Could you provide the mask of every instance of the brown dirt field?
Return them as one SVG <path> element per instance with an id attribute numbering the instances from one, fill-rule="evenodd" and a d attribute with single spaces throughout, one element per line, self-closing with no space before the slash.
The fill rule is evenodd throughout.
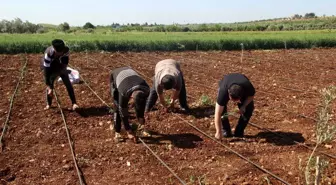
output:
<path id="1" fill-rule="evenodd" d="M 205 106 L 200 99 L 202 95 L 210 97 L 215 102 L 219 80 L 227 73 L 240 72 L 249 77 L 257 91 L 255 99 L 255 111 L 250 122 L 271 131 L 262 130 L 250 125 L 246 128 L 244 139 L 223 139 L 222 143 L 291 184 L 304 184 L 304 176 L 299 164 L 301 160 L 303 166 L 312 151 L 293 142 L 293 140 L 313 147 L 316 140 L 315 129 L 315 121 L 304 116 L 315 118 L 320 102 L 319 90 L 330 85 L 336 85 L 336 49 L 314 49 L 310 50 L 286 50 L 245 51 L 241 62 L 241 52 L 233 51 L 191 52 L 177 52 L 105 53 L 72 53 L 70 64 L 79 69 L 81 75 L 104 101 L 111 105 L 109 93 L 109 71 L 101 66 L 112 69 L 123 66 L 130 66 L 138 71 L 151 87 L 155 64 L 162 59 L 170 58 L 179 59 L 186 83 L 189 104 L 193 112 L 189 115 L 177 113 L 164 113 L 160 110 L 151 112 L 146 127 L 153 133 L 152 137 L 142 138 L 155 153 L 183 180 L 189 184 L 268 184 L 267 179 L 272 184 L 283 184 L 268 174 L 264 173 L 188 125 L 185 121 L 189 122 L 211 136 L 216 132 L 213 123 L 214 105 Z M 44 111 L 45 101 L 45 86 L 43 80 L 43 74 L 39 67 L 41 54 L 26 55 L 28 61 L 27 70 L 15 100 L 8 128 L 4 138 L 5 144 L 4 150 L 0 154 L 0 184 L 79 184 L 62 119 L 60 112 L 54 99 L 52 110 Z M 75 147 L 76 157 L 87 184 L 178 184 L 180 183 L 141 143 L 135 144 L 129 141 L 116 144 L 113 139 L 114 134 L 111 128 L 112 120 L 108 109 L 84 83 L 74 85 L 77 101 L 81 108 L 76 112 L 69 111 L 71 104 L 64 86 L 57 82 L 56 88 Z M 10 98 L 17 83 L 25 55 L 0 55 L 0 94 L 2 98 L 0 108 L 1 123 L 5 121 L 8 111 Z M 323 177 L 323 184 L 336 184 L 336 159 L 324 158 L 330 161 Z M 336 140 L 328 145 L 322 146 L 317 149 L 336 156 Z M 237 119 L 232 116 L 230 125 L 234 128 Z M 283 134 L 287 140 L 273 134 Z M 336 103 L 333 103 L 333 110 L 335 115 Z M 235 107 L 231 102 L 229 108 Z"/>

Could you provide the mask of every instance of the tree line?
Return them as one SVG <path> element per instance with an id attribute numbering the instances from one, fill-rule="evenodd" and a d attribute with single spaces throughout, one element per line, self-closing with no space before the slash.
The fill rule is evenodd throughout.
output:
<path id="1" fill-rule="evenodd" d="M 118 32 L 136 31 L 143 32 L 205 32 L 228 31 L 280 31 L 303 30 L 313 30 L 336 29 L 336 17 L 332 16 L 326 17 L 327 16 L 318 17 L 313 13 L 306 13 L 304 16 L 296 14 L 289 18 L 282 18 L 245 22 L 218 24 L 173 24 L 169 25 L 157 24 L 156 23 L 152 24 L 144 23 L 145 24 L 133 23 L 125 24 L 113 23 L 107 26 L 96 25 L 96 26 L 89 22 L 85 23 L 82 27 L 75 26 L 71 27 L 67 21 L 56 26 L 47 26 L 39 24 L 35 24 L 25 21 L 25 22 L 18 18 L 11 21 L 5 20 L 0 21 L 0 33 L 44 33 L 49 31 L 70 32 L 84 31 L 88 33 L 93 33 L 97 28 Z"/>

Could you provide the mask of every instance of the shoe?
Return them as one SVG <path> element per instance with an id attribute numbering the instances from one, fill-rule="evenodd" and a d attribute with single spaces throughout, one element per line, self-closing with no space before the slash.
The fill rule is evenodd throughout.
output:
<path id="1" fill-rule="evenodd" d="M 127 135 L 128 139 L 132 140 L 134 143 L 137 143 L 137 138 L 135 134 L 133 134 L 135 133 L 131 131 L 127 131 Z"/>
<path id="2" fill-rule="evenodd" d="M 50 109 L 50 106 L 48 105 L 43 109 L 46 110 Z"/>
<path id="3" fill-rule="evenodd" d="M 230 131 L 223 130 L 223 137 L 227 138 L 232 137 L 233 137 L 232 132 Z"/>
<path id="4" fill-rule="evenodd" d="M 76 104 L 73 104 L 72 109 L 74 111 L 80 107 Z"/>
<path id="5" fill-rule="evenodd" d="M 185 113 L 189 113 L 190 111 L 191 110 L 187 107 L 188 108 L 182 108 L 181 106 L 180 110 Z"/>
<path id="6" fill-rule="evenodd" d="M 141 133 L 143 137 L 151 137 L 151 135 L 146 129 L 145 131 L 145 126 L 142 124 L 138 124 L 138 126 L 137 131 L 141 132 Z"/>
<path id="7" fill-rule="evenodd" d="M 139 131 L 143 131 L 145 127 L 143 124 L 138 124 L 137 129 Z"/>
<path id="8" fill-rule="evenodd" d="M 143 136 L 146 137 L 151 137 L 152 136 L 147 130 L 143 130 L 142 133 Z"/>
<path id="9" fill-rule="evenodd" d="M 117 142 L 122 142 L 123 141 L 123 137 L 122 139 L 121 134 L 116 132 L 115 135 L 114 139 L 116 143 Z"/>

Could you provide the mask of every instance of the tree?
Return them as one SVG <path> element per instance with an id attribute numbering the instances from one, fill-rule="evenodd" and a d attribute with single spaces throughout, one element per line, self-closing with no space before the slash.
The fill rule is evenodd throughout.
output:
<path id="1" fill-rule="evenodd" d="M 184 32 L 189 32 L 190 30 L 190 28 L 188 27 L 183 27 L 182 30 Z"/>
<path id="2" fill-rule="evenodd" d="M 306 18 L 314 18 L 318 17 L 314 14 L 316 13 L 306 13 L 304 17 L 304 18 L 308 19 Z"/>
<path id="3" fill-rule="evenodd" d="M 292 19 L 301 19 L 302 17 L 302 15 L 296 14 L 292 16 Z"/>
<path id="4" fill-rule="evenodd" d="M 64 32 L 68 31 L 69 29 L 70 31 L 70 26 L 67 22 L 63 22 L 65 23 L 62 23 L 58 26 L 59 30 L 63 31 Z"/>
<path id="5" fill-rule="evenodd" d="M 208 26 L 206 24 L 202 24 L 198 26 L 197 31 L 204 32 L 208 31 Z"/>
<path id="6" fill-rule="evenodd" d="M 89 22 L 88 22 L 82 27 L 85 29 L 90 29 L 88 28 L 95 29 L 95 26 Z"/>

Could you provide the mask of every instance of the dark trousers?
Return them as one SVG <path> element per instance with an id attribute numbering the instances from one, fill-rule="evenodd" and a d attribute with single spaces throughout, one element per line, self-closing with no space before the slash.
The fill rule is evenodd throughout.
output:
<path id="1" fill-rule="evenodd" d="M 244 135 L 244 131 L 253 113 L 254 109 L 254 102 L 252 101 L 251 103 L 247 105 L 245 113 L 239 117 L 238 123 L 235 129 L 235 131 L 234 136 L 241 137 L 245 136 Z M 226 116 L 225 115 L 223 119 L 222 117 L 222 125 L 225 132 L 227 132 L 228 135 L 231 135 L 231 128 L 228 117 Z M 227 112 L 227 108 L 225 106 L 223 113 L 224 114 L 228 113 Z M 240 108 L 242 104 L 240 102 L 238 105 L 238 108 Z"/>
<path id="2" fill-rule="evenodd" d="M 123 122 L 125 130 L 128 131 L 132 130 L 131 129 L 131 127 L 128 121 L 128 116 L 123 115 L 123 120 L 121 119 L 121 115 L 122 109 L 121 111 L 121 106 L 119 103 L 119 97 L 123 96 L 120 93 L 119 95 L 118 89 L 115 88 L 113 84 L 111 84 L 110 89 L 111 95 L 113 98 L 114 103 L 116 106 L 116 107 L 113 114 L 114 126 L 114 130 L 118 133 L 122 132 L 121 131 L 121 122 Z"/>
<path id="3" fill-rule="evenodd" d="M 158 96 L 155 87 L 155 77 L 153 77 L 153 85 L 150 91 L 149 97 L 148 97 L 145 110 L 147 112 L 151 110 L 155 104 L 158 98 Z M 187 97 L 186 93 L 185 82 L 182 73 L 181 78 L 182 76 L 182 86 L 180 91 L 179 98 L 180 107 L 185 109 L 189 109 L 189 108 L 187 104 Z"/>
<path id="4" fill-rule="evenodd" d="M 72 104 L 76 104 L 76 100 L 73 88 L 68 75 L 67 70 L 65 70 L 65 69 L 60 72 L 54 72 L 50 71 L 47 69 L 45 69 L 44 72 L 45 80 L 47 85 L 52 89 L 54 89 L 54 83 L 57 77 L 60 76 L 63 82 L 66 87 L 68 94 L 71 100 Z M 46 97 L 49 107 L 52 103 L 52 96 L 48 96 L 48 92 L 46 92 Z"/>
<path id="5" fill-rule="evenodd" d="M 122 132 L 121 131 L 121 125 L 122 119 L 121 121 L 120 111 L 118 107 L 117 110 L 114 111 L 114 130 L 118 133 Z M 126 131 L 130 131 L 131 129 L 131 127 L 129 123 L 127 122 L 122 122 L 124 123 L 124 127 Z"/>

